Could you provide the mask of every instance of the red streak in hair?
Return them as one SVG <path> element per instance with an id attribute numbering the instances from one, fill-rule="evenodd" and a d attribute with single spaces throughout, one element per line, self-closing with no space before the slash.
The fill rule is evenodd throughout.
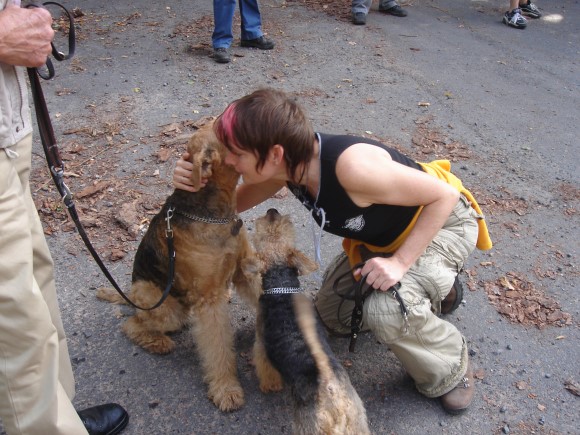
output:
<path id="1" fill-rule="evenodd" d="M 236 116 L 234 108 L 235 104 L 230 104 L 223 113 L 220 118 L 221 124 L 221 129 L 224 136 L 223 141 L 226 145 L 231 144 L 236 142 L 234 136 L 233 131 L 236 121 Z"/>

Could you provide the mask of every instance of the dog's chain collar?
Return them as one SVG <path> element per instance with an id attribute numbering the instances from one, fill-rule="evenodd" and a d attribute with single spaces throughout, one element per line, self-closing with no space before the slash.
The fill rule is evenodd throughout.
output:
<path id="1" fill-rule="evenodd" d="M 225 225 L 233 222 L 234 224 L 231 229 L 231 235 L 236 236 L 238 235 L 243 225 L 243 221 L 235 214 L 227 218 L 220 218 L 204 217 L 193 215 L 180 211 L 176 210 L 173 205 L 170 209 L 172 213 L 174 212 L 183 216 L 191 220 L 209 224 L 214 224 Z"/>
<path id="2" fill-rule="evenodd" d="M 264 295 L 272 295 L 285 294 L 289 294 L 302 293 L 303 289 L 299 287 L 279 287 L 275 288 L 265 289 L 263 292 Z"/>
<path id="3" fill-rule="evenodd" d="M 237 215 L 233 215 L 227 218 L 219 218 L 205 217 L 193 215 L 184 212 L 179 210 L 175 209 L 174 212 L 192 220 L 212 224 L 227 224 L 237 219 L 238 219 Z"/>

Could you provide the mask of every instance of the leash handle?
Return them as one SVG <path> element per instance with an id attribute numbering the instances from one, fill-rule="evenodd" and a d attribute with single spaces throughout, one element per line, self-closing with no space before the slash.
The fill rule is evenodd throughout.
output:
<path id="1" fill-rule="evenodd" d="M 52 179 L 85 245 L 101 270 L 115 289 L 125 301 L 135 308 L 146 311 L 155 309 L 163 303 L 169 294 L 173 284 L 175 271 L 175 253 L 173 241 L 173 233 L 170 226 L 170 220 L 173 215 L 173 210 L 168 211 L 167 221 L 168 229 L 166 233 L 169 262 L 169 269 L 167 285 L 160 300 L 153 306 L 147 308 L 139 306 L 130 300 L 120 288 L 104 264 L 93 246 L 80 221 L 73 199 L 73 195 L 64 181 L 64 164 L 61 158 L 47 106 L 41 86 L 39 77 L 46 78 L 37 68 L 27 68 L 39 132 L 41 140 Z M 63 9 L 68 15 L 71 26 L 69 33 L 69 52 L 65 54 L 59 52 L 53 44 L 53 56 L 60 61 L 73 57 L 75 47 L 74 24 L 72 16 L 65 7 L 55 2 L 45 2 L 44 5 L 53 4 Z M 50 71 L 52 67 L 52 74 L 49 78 L 54 77 L 54 69 L 51 62 L 47 58 L 47 66 Z M 43 7 L 38 4 L 30 4 L 26 7 Z"/>
<path id="2" fill-rule="evenodd" d="M 61 9 L 65 13 L 68 18 L 69 25 L 68 38 L 68 50 L 66 54 L 58 50 L 53 41 L 52 43 L 51 41 L 52 55 L 58 62 L 67 60 L 73 57 L 76 49 L 76 38 L 74 18 L 68 10 L 60 3 L 52 1 L 47 1 L 43 3 L 35 2 L 27 4 L 24 8 L 42 8 L 47 9 L 46 6 L 53 5 Z M 55 69 L 50 58 L 47 58 L 44 67 L 34 68 L 39 76 L 45 80 L 49 80 L 55 77 Z M 14 0 L 14 4 L 20 5 L 20 0 Z"/>

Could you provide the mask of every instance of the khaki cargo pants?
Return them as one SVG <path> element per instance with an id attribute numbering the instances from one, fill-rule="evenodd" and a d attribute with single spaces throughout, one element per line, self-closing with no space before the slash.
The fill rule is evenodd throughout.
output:
<path id="1" fill-rule="evenodd" d="M 87 431 L 71 403 L 75 391 L 74 380 L 56 294 L 53 263 L 44 235 L 43 229 L 32 198 L 29 185 L 32 143 L 32 134 L 10 148 L 14 153 L 11 158 L 4 149 L 0 149 L 0 416 L 7 434 L 44 435 L 86 435 Z"/>
<path id="2" fill-rule="evenodd" d="M 478 234 L 477 219 L 482 218 L 470 205 L 462 195 L 445 224 L 423 254 L 402 279 L 399 292 L 408 309 L 409 330 L 405 331 L 405 326 L 400 307 L 392 292 L 373 291 L 364 302 L 362 330 L 371 330 L 378 340 L 387 345 L 399 359 L 407 372 L 414 380 L 418 391 L 428 397 L 438 397 L 452 390 L 459 382 L 467 370 L 467 347 L 464 338 L 455 326 L 437 316 L 440 310 L 440 304 L 450 291 L 456 276 L 475 247 Z M 321 288 L 315 299 L 315 304 L 323 322 L 330 331 L 340 334 L 350 334 L 350 323 L 354 302 L 338 295 L 353 293 L 356 282 L 349 273 L 334 289 L 335 279 L 348 272 L 350 268 L 346 254 L 339 254 L 326 271 Z"/>

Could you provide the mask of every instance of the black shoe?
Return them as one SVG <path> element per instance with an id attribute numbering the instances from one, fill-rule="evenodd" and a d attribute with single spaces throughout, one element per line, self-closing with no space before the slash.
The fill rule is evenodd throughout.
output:
<path id="1" fill-rule="evenodd" d="M 384 9 L 379 6 L 379 11 L 385 13 L 390 14 L 394 16 L 400 17 L 404 17 L 408 15 L 406 10 L 404 10 L 401 6 L 397 5 L 394 6 L 386 9 Z"/>
<path id="2" fill-rule="evenodd" d="M 463 299 L 463 293 L 464 295 L 463 287 L 460 281 L 458 276 L 456 276 L 454 283 L 449 293 L 446 297 L 441 303 L 441 314 L 445 315 L 453 312 L 460 306 Z"/>
<path id="3" fill-rule="evenodd" d="M 257 48 L 263 50 L 270 50 L 274 48 L 275 44 L 272 40 L 268 39 L 263 36 L 249 40 L 241 40 L 240 46 L 245 47 Z"/>
<path id="4" fill-rule="evenodd" d="M 214 51 L 214 60 L 218 63 L 228 63 L 231 61 L 231 57 L 229 52 L 227 48 L 221 47 L 219 48 L 215 48 Z"/>
<path id="5" fill-rule="evenodd" d="M 353 14 L 352 19 L 353 24 L 358 25 L 365 25 L 366 23 L 366 14 L 362 12 L 357 12 Z"/>
<path id="6" fill-rule="evenodd" d="M 89 435 L 115 435 L 121 432 L 127 425 L 130 417 L 123 407 L 117 404 L 111 403 L 97 406 L 80 411 L 77 412 Z"/>

